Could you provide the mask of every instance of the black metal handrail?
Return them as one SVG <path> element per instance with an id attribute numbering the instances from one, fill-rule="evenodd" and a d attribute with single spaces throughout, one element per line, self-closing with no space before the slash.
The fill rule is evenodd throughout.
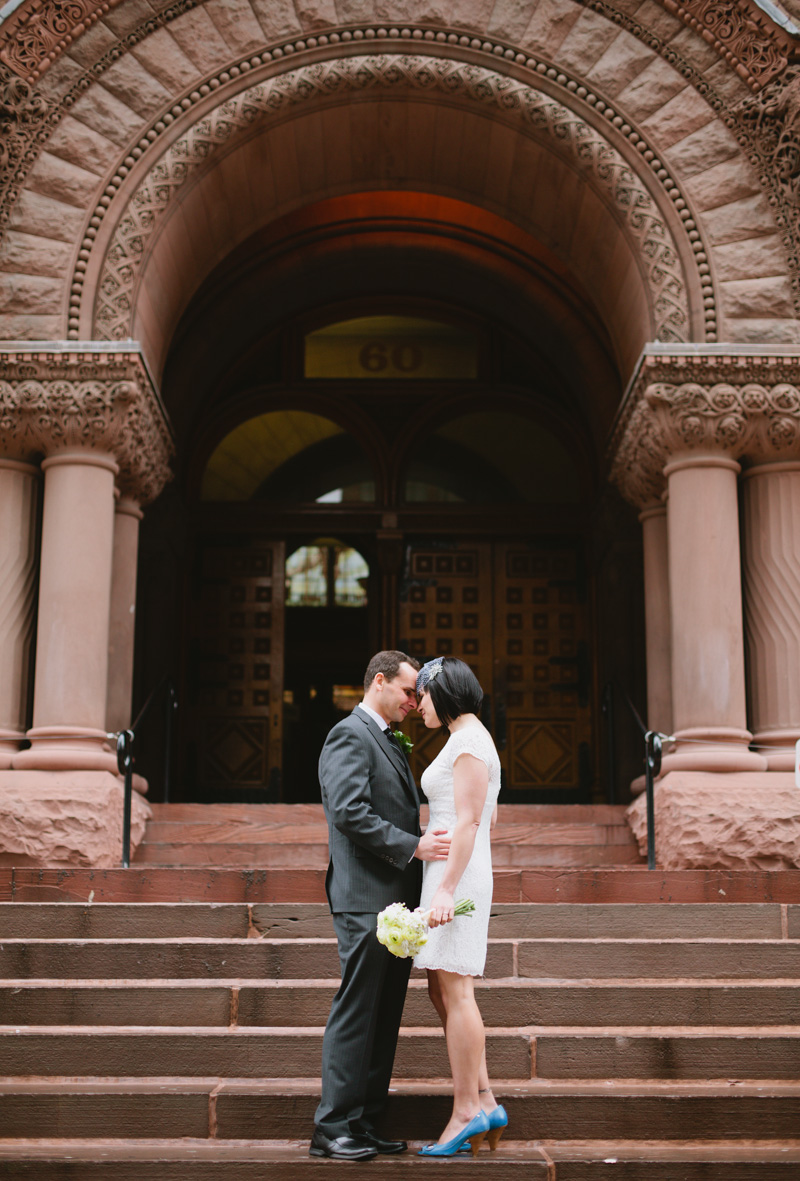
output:
<path id="1" fill-rule="evenodd" d="M 648 870 L 656 869 L 654 790 L 654 781 L 661 769 L 663 735 L 658 732 L 647 729 L 631 699 L 627 693 L 613 682 L 608 682 L 603 689 L 602 708 L 606 716 L 609 787 L 610 803 L 615 801 L 616 763 L 613 727 L 614 723 L 614 693 L 618 692 L 627 706 L 644 740 L 645 748 L 644 766 L 645 774 Z"/>
<path id="2" fill-rule="evenodd" d="M 133 787 L 132 783 L 135 760 L 135 746 L 138 733 L 142 723 L 149 714 L 154 703 L 165 691 L 165 750 L 163 783 L 164 787 L 164 802 L 168 802 L 170 793 L 172 738 L 174 712 L 177 708 L 177 697 L 174 685 L 169 677 L 164 677 L 151 692 L 131 726 L 117 734 L 117 763 L 120 774 L 124 777 L 124 800 L 122 846 L 122 864 L 125 869 L 130 867 L 131 816 Z"/>

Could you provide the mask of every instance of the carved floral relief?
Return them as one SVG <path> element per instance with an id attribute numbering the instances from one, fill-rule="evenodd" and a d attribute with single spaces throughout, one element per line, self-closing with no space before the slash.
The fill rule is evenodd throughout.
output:
<path id="1" fill-rule="evenodd" d="M 761 463 L 800 458 L 800 352 L 797 357 L 749 357 L 648 358 L 633 394 L 626 419 L 620 425 L 612 445 L 611 479 L 629 501 L 638 507 L 659 499 L 666 489 L 663 467 L 676 454 L 717 452 L 735 459 Z M 665 376 L 673 380 L 657 380 Z"/>
<path id="2" fill-rule="evenodd" d="M 28 460 L 73 448 L 113 455 L 119 466 L 118 486 L 121 493 L 144 505 L 154 500 L 171 477 L 169 462 L 173 450 L 170 429 L 137 356 L 126 359 L 102 357 L 96 362 L 86 355 L 16 354 L 0 354 L 0 437 L 5 455 Z"/>

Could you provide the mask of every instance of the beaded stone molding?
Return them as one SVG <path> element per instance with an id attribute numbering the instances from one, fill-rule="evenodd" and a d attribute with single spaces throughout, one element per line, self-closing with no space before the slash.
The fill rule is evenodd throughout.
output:
<path id="1" fill-rule="evenodd" d="M 48 351 L 46 346 L 17 344 L 0 354 L 0 433 L 3 454 L 25 461 L 71 448 L 112 454 L 119 465 L 117 484 L 121 494 L 144 506 L 154 500 L 171 477 L 170 462 L 173 446 L 169 425 L 137 352 Z"/>
<path id="2" fill-rule="evenodd" d="M 423 52 L 411 56 L 399 53 L 327 59 L 270 77 L 222 102 L 212 114 L 207 113 L 161 156 L 119 214 L 114 237 L 106 254 L 94 312 L 97 339 L 120 339 L 129 335 L 134 302 L 133 289 L 147 241 L 176 189 L 219 143 L 228 141 L 233 130 L 305 102 L 352 89 L 361 93 L 370 88 L 440 89 L 445 96 L 494 106 L 499 114 L 520 121 L 533 133 L 550 139 L 609 196 L 646 266 L 660 340 L 685 340 L 688 330 L 688 303 L 678 250 L 650 192 L 620 153 L 598 130 L 552 96 L 510 76 L 466 62 Z M 548 63 L 525 57 L 524 66 L 555 88 L 562 88 L 571 103 L 593 110 L 636 149 L 654 179 L 673 204 L 693 252 L 704 309 L 707 341 L 716 339 L 716 308 L 710 269 L 701 236 L 677 183 L 643 138 L 612 106 Z M 172 123 L 215 90 L 281 56 L 274 50 L 230 67 L 195 90 L 158 119 L 119 166 L 93 212 L 78 255 L 71 288 L 68 336 L 78 338 L 84 276 L 97 233 L 128 173 Z M 382 36 L 400 35 L 400 30 L 379 30 Z M 308 39 L 317 43 L 330 37 Z"/>
<path id="3" fill-rule="evenodd" d="M 765 355 L 646 356 L 612 440 L 610 480 L 637 509 L 660 499 L 667 487 L 663 469 L 671 455 L 695 451 L 724 453 L 734 459 L 746 459 L 760 463 L 800 458 L 800 351 L 792 355 Z"/>
<path id="4" fill-rule="evenodd" d="M 703 37 L 755 92 L 785 67 L 793 48 L 791 35 L 768 19 L 757 5 L 746 0 L 662 0 L 665 8 Z M 68 47 L 121 0 L 29 0 L 17 8 L 4 22 L 5 42 L 0 49 L 0 59 L 16 74 L 30 83 L 34 83 Z M 196 6 L 197 0 L 191 0 L 182 7 L 184 11 Z M 587 7 L 598 8 L 589 0 L 583 0 Z"/>

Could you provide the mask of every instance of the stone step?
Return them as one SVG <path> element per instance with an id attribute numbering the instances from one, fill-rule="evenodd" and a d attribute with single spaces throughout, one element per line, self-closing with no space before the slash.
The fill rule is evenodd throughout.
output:
<path id="1" fill-rule="evenodd" d="M 0 1012 L 8 1025 L 134 1025 L 137 1019 L 148 1026 L 181 1026 L 189 1020 L 196 1026 L 270 1026 L 325 1025 L 338 982 L 334 980 L 226 980 L 58 981 L 5 980 L 0 987 Z M 492 1026 L 569 1025 L 593 1026 L 666 1024 L 671 1025 L 781 1025 L 800 1022 L 800 981 L 635 980 L 583 981 L 512 979 L 476 981 L 476 995 L 485 1023 Z M 427 983 L 420 975 L 411 979 L 404 1012 L 404 1025 L 438 1027 L 439 1019 L 428 998 Z"/>
<path id="2" fill-rule="evenodd" d="M 442 1164 L 450 1181 L 498 1181 L 611 1181 L 743 1181 L 796 1181 L 800 1159 L 800 1142 L 791 1139 L 778 1144 L 760 1141 L 748 1144 L 695 1142 L 678 1145 L 659 1141 L 642 1144 L 605 1139 L 596 1141 L 539 1142 L 501 1141 L 496 1154 L 483 1147 L 477 1158 L 455 1156 Z M 322 1171 L 335 1168 L 337 1178 L 348 1181 L 364 1176 L 364 1163 L 329 1162 L 309 1157 L 307 1142 L 274 1141 L 238 1144 L 207 1140 L 119 1141 L 35 1140 L 0 1145 L 0 1174 L 15 1181 L 92 1181 L 171 1181 L 185 1181 L 188 1173 L 194 1181 L 263 1181 L 266 1176 L 292 1181 L 329 1176 Z M 378 1157 L 369 1162 L 369 1177 L 383 1181 L 421 1174 L 437 1166 L 414 1155 L 421 1142 L 415 1140 L 401 1157 Z"/>
<path id="3" fill-rule="evenodd" d="M 256 939 L 90 939 L 4 939 L 0 945 L 0 977 L 78 980 L 129 979 L 270 978 L 300 980 L 338 977 L 340 969 L 335 939 L 318 938 L 269 939 Z M 800 940 L 695 940 L 549 939 L 493 939 L 489 941 L 485 973 L 488 978 L 523 977 L 533 979 L 647 979 L 700 977 L 706 979 L 800 979 Z"/>
<path id="4" fill-rule="evenodd" d="M 133 859 L 135 865 L 192 866 L 211 866 L 222 867 L 259 865 L 268 868 L 287 866 L 326 870 L 329 858 L 326 833 L 324 843 L 275 843 L 271 842 L 193 843 L 178 839 L 164 842 L 148 840 L 138 846 Z M 511 867 L 566 866 L 592 866 L 642 864 L 642 857 L 634 840 L 608 844 L 603 838 L 603 831 L 593 830 L 574 834 L 577 838 L 575 845 L 564 839 L 551 844 L 543 833 L 542 844 L 516 843 L 513 839 L 493 841 L 492 858 L 495 869 Z"/>
<path id="5" fill-rule="evenodd" d="M 800 1030 L 797 1026 L 637 1027 L 549 1027 L 487 1028 L 486 1041 L 490 1075 L 501 1078 L 650 1079 L 795 1079 L 800 1077 Z M 188 1076 L 212 1073 L 224 1077 L 315 1077 L 321 1058 L 323 1027 L 200 1027 L 0 1026 L 0 1074 L 19 1076 L 150 1076 L 164 1069 L 160 1064 L 168 1062 L 173 1072 Z M 422 1079 L 444 1077 L 450 1072 L 442 1031 L 428 1027 L 407 1027 L 401 1031 L 395 1064 L 398 1076 Z"/>
<path id="6" fill-rule="evenodd" d="M 180 866 L 242 866 L 326 868 L 328 859 L 328 830 L 321 805 L 304 805 L 300 811 L 286 805 L 157 805 L 134 859 L 137 864 Z M 639 864 L 643 862 L 635 837 L 627 824 L 624 806 L 593 806 L 503 805 L 498 812 L 498 822 L 493 834 L 493 859 L 496 868 L 510 867 Z M 423 806 L 421 820 L 427 824 L 427 807 Z"/>
<path id="7" fill-rule="evenodd" d="M 57 934 L 60 939 L 97 939 L 146 938 L 154 941 L 179 938 L 242 938 L 264 936 L 283 938 L 332 938 L 335 933 L 327 904 L 299 903 L 32 903 L 0 903 L 0 939 L 48 939 Z M 551 903 L 499 904 L 493 905 L 490 932 L 493 938 L 610 938 L 636 940 L 701 938 L 724 939 L 800 939 L 800 905 L 756 904 L 652 904 L 647 907 L 625 903 L 567 904 Z"/>
<path id="8" fill-rule="evenodd" d="M 176 821 L 189 824 L 225 823 L 235 827 L 267 823 L 282 824 L 325 824 L 323 804 L 251 804 L 153 803 L 153 823 Z M 626 817 L 627 805 L 597 804 L 584 805 L 566 804 L 515 804 L 499 804 L 498 811 L 498 823 L 559 824 L 590 823 L 629 828 Z M 422 804 L 421 815 L 423 822 L 427 820 L 427 805 Z"/>
<path id="9" fill-rule="evenodd" d="M 5 1138 L 53 1137 L 127 1139 L 194 1137 L 241 1141 L 309 1137 L 319 1096 L 319 1079 L 126 1078 L 0 1080 L 0 1117 Z M 655 1140 L 771 1140 L 795 1136 L 800 1126 L 800 1086 L 799 1082 L 741 1083 L 734 1089 L 726 1082 L 559 1081 L 537 1079 L 496 1083 L 496 1093 L 509 1113 L 509 1137 L 519 1140 L 538 1138 L 546 1140 L 612 1138 Z M 408 1139 L 436 1137 L 449 1116 L 452 1094 L 449 1080 L 395 1080 L 382 1124 L 387 1133 Z"/>
<path id="10" fill-rule="evenodd" d="M 47 869 L 0 866 L 0 902 L 208 902 L 292 902 L 325 903 L 323 869 L 262 869 L 256 861 L 251 869 L 179 868 L 134 865 L 129 869 Z M 496 871 L 494 901 L 498 903 L 606 903 L 669 904 L 706 903 L 718 904 L 771 902 L 781 904 L 800 904 L 800 870 L 774 871 L 701 870 L 649 871 L 639 866 L 608 868 L 537 868 Z"/>

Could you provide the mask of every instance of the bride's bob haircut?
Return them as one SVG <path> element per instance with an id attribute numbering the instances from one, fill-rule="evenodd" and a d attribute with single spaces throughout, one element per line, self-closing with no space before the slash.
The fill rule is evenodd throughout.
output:
<path id="1" fill-rule="evenodd" d="M 467 664 L 455 657 L 443 657 L 441 672 L 429 681 L 427 688 L 439 721 L 447 727 L 461 715 L 468 713 L 479 714 L 483 700 L 483 691 L 475 675 Z"/>

